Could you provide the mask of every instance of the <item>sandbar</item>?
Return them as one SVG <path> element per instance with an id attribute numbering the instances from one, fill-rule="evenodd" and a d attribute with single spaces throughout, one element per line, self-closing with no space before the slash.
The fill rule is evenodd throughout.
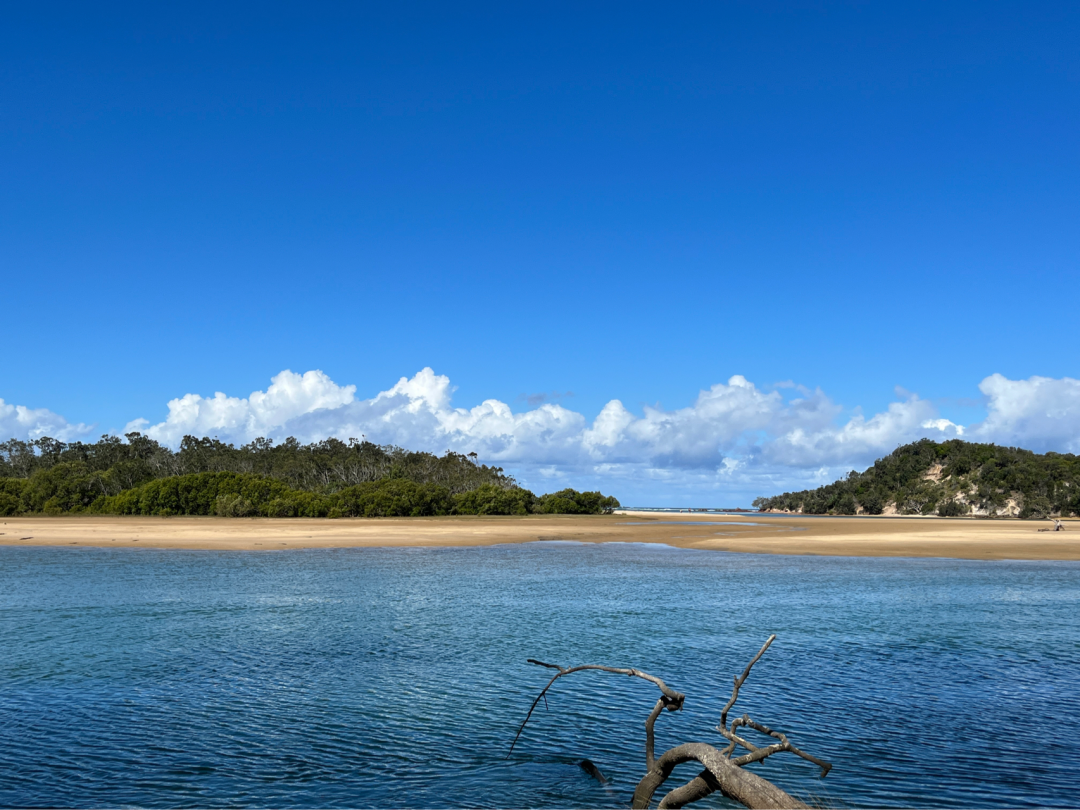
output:
<path id="1" fill-rule="evenodd" d="M 660 543 L 682 548 L 736 552 L 799 555 L 954 558 L 959 559 L 1080 560 L 1080 520 L 1064 520 L 1065 531 L 1037 531 L 1054 526 L 1050 521 L 993 520 L 962 518 L 765 516 L 753 514 L 711 515 L 681 513 L 623 512 L 611 515 L 583 516 L 548 515 L 415 518 L 300 519 L 189 517 L 59 516 L 11 517 L 0 519 L 0 545 L 267 551 L 310 548 L 391 547 L 458 547 L 561 540 L 588 543 L 619 542 Z"/>

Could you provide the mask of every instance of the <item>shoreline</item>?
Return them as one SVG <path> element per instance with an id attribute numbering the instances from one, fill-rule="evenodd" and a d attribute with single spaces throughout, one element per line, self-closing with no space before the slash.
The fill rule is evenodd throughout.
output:
<path id="1" fill-rule="evenodd" d="M 923 557 L 982 560 L 1080 560 L 1080 520 L 1066 520 L 1064 532 L 1040 532 L 1050 521 L 980 520 L 967 518 L 810 516 L 743 513 L 669 513 L 622 511 L 612 515 L 461 516 L 425 518 L 251 518 L 100 516 L 95 515 L 11 517 L 0 519 L 0 545 L 251 551 L 314 548 L 429 547 L 465 547 L 558 540 L 592 543 L 615 542 L 659 543 L 681 548 L 747 553 L 822 556 Z"/>

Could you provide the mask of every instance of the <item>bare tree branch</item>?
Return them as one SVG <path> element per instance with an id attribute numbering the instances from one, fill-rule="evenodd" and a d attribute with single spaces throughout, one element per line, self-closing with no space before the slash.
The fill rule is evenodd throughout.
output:
<path id="1" fill-rule="evenodd" d="M 657 718 L 665 706 L 665 698 L 662 696 L 657 702 L 646 720 L 646 763 L 647 769 L 652 769 L 654 762 L 654 726 Z"/>
<path id="2" fill-rule="evenodd" d="M 641 810 L 648 808 L 654 793 L 667 779 L 676 765 L 695 760 L 701 763 L 717 781 L 719 790 L 726 796 L 750 808 L 789 810 L 808 807 L 778 787 L 748 770 L 736 765 L 713 746 L 703 743 L 688 743 L 668 750 L 657 759 L 655 767 L 645 774 L 635 790 L 632 807 Z"/>
<path id="3" fill-rule="evenodd" d="M 727 713 L 736 701 L 741 687 L 745 682 L 753 666 L 762 656 L 777 636 L 772 633 L 768 638 L 762 647 L 745 668 L 741 676 L 735 677 L 732 695 L 721 711 L 720 728 L 727 727 Z"/>
<path id="4" fill-rule="evenodd" d="M 663 797 L 658 806 L 659 810 L 666 810 L 670 808 L 679 808 L 704 798 L 720 789 L 720 784 L 707 768 L 696 777 L 688 783 L 672 790 Z"/>
<path id="5" fill-rule="evenodd" d="M 583 665 L 569 668 L 528 658 L 528 663 L 560 671 L 552 678 L 533 702 L 510 747 L 507 758 L 511 755 L 515 745 L 541 699 L 545 699 L 546 694 L 558 678 L 581 671 L 594 670 L 640 678 L 652 683 L 659 688 L 663 696 L 658 703 L 672 712 L 681 709 L 686 696 L 670 688 L 660 678 L 636 669 L 610 667 L 598 665 Z M 652 725 L 647 722 L 647 747 L 651 747 Z M 655 722 L 655 717 L 650 716 L 651 720 Z"/>
<path id="6" fill-rule="evenodd" d="M 718 791 L 750 808 L 806 808 L 806 806 L 775 785 L 745 769 L 746 765 L 761 761 L 775 753 L 790 752 L 821 767 L 822 778 L 830 771 L 832 765 L 795 747 L 785 735 L 753 720 L 746 713 L 728 723 L 728 715 L 753 667 L 777 637 L 771 635 L 739 676 L 735 677 L 732 694 L 721 712 L 721 722 L 717 729 L 730 743 L 723 751 L 705 743 L 687 743 L 668 750 L 657 759 L 654 750 L 654 724 L 663 710 L 677 711 L 682 708 L 685 696 L 667 686 L 661 679 L 637 669 L 587 665 L 568 668 L 532 659 L 529 663 L 558 671 L 534 700 L 510 747 L 509 757 L 536 707 L 559 678 L 579 671 L 594 670 L 644 679 L 657 686 L 662 693 L 646 719 L 646 772 L 634 792 L 633 807 L 647 810 L 655 793 L 667 780 L 677 765 L 691 761 L 700 762 L 705 768 L 691 781 L 670 791 L 661 799 L 660 808 L 680 808 Z M 773 738 L 778 742 L 758 747 L 735 732 L 744 727 Z M 737 758 L 730 757 L 738 746 L 750 752 Z"/>
<path id="7" fill-rule="evenodd" d="M 722 753 L 729 758 L 737 746 L 745 748 L 749 753 L 733 760 L 733 764 L 741 766 L 760 761 L 776 753 L 783 752 L 790 752 L 815 764 L 821 768 L 821 776 L 826 777 L 832 765 L 793 746 L 785 735 L 754 721 L 746 714 L 731 721 L 730 728 L 727 723 L 728 713 L 736 701 L 740 690 L 748 677 L 753 666 L 762 656 L 777 636 L 771 635 L 740 676 L 735 677 L 732 694 L 721 713 L 721 721 L 717 728 L 724 737 L 730 741 Z M 736 729 L 743 726 L 748 727 L 778 740 L 778 743 L 759 748 L 737 734 Z"/>
<path id="8" fill-rule="evenodd" d="M 738 726 L 747 726 L 759 732 L 773 737 L 781 741 L 766 748 L 757 749 L 750 747 L 752 753 L 735 759 L 733 763 L 737 765 L 742 765 L 761 760 L 774 753 L 785 751 L 792 753 L 813 763 L 822 769 L 821 778 L 825 777 L 831 769 L 832 765 L 801 750 L 794 746 L 783 733 L 775 731 L 764 725 L 756 722 L 744 714 L 741 718 L 732 721 L 732 731 Z"/>

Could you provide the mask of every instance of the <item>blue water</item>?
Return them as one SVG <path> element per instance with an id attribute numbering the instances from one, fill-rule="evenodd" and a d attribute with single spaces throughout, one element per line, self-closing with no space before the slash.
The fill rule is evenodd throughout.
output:
<path id="1" fill-rule="evenodd" d="M 793 793 L 834 807 L 1075 807 L 1080 801 L 1080 565 L 1069 563 L 786 557 L 678 550 L 654 545 L 538 543 L 474 549 L 359 549 L 250 553 L 0 547 L 0 806 L 290 807 L 605 807 L 627 805 L 643 766 L 643 721 L 657 694 L 648 683 L 597 672 L 560 680 L 508 761 L 505 757 L 515 729 L 549 672 L 526 664 L 530 656 L 567 664 L 597 662 L 648 669 L 687 694 L 686 709 L 659 719 L 659 749 L 687 741 L 720 741 L 712 730 L 732 680 L 770 632 L 779 638 L 754 670 L 736 708 L 790 735 L 794 743 L 835 763 L 824 781 L 810 763 L 779 754 L 757 770 Z M 575 765 L 588 756 L 613 782 L 604 788 Z"/>

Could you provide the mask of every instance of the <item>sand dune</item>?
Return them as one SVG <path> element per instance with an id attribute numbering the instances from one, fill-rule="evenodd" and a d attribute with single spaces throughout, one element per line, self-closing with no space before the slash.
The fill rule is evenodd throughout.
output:
<path id="1" fill-rule="evenodd" d="M 159 518 L 96 516 L 23 517 L 0 519 L 0 544 L 102 547 L 243 550 L 271 550 L 308 548 L 413 546 L 472 546 L 552 540 L 662 543 L 678 547 L 739 552 L 806 555 L 935 557 L 984 559 L 1080 560 L 1080 521 L 1066 521 L 1064 532 L 1038 532 L 1053 525 L 1048 521 L 1034 521 L 875 517 L 846 518 L 734 516 L 640 513 L 599 516 L 465 517 L 354 519 L 241 519 L 186 517 Z"/>

